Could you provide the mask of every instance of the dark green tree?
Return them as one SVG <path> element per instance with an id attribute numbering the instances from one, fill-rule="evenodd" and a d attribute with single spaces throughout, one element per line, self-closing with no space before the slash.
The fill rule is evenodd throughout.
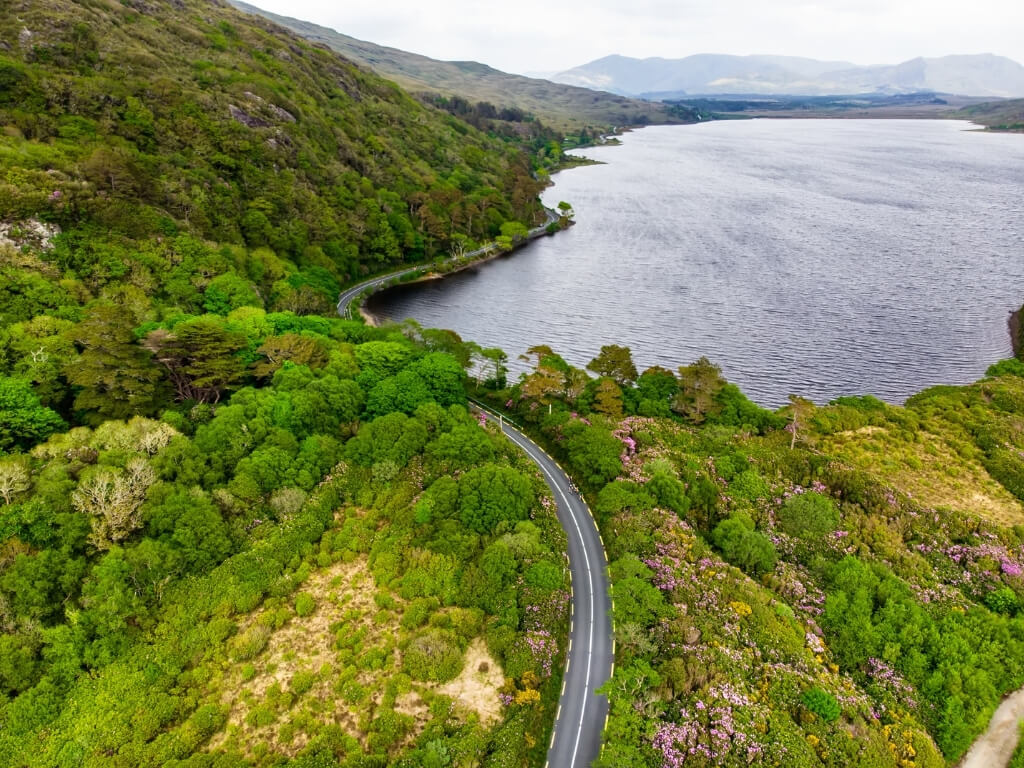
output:
<path id="1" fill-rule="evenodd" d="M 136 415 L 152 415 L 163 401 L 160 373 L 148 352 L 137 344 L 133 333 L 134 319 L 126 310 L 112 304 L 96 304 L 88 310 L 85 318 L 73 331 L 74 339 L 80 350 L 78 357 L 66 366 L 65 373 L 70 383 L 78 389 L 74 404 L 75 409 L 82 412 L 84 420 L 95 423 L 107 418 L 123 419 Z"/>
<path id="2" fill-rule="evenodd" d="M 27 449 L 36 443 L 46 440 L 52 433 L 66 426 L 58 414 L 49 408 L 42 406 L 30 383 L 22 379 L 0 376 L 0 453 L 14 449 Z"/>

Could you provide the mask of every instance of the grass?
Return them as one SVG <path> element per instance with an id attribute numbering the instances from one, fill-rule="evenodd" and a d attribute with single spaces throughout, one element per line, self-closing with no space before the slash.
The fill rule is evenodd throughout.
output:
<path id="1" fill-rule="evenodd" d="M 871 426 L 837 433 L 823 439 L 820 447 L 824 452 L 871 474 L 881 482 L 909 495 L 925 506 L 973 513 L 983 518 L 1008 526 L 1024 523 L 1024 506 L 986 471 L 980 460 L 979 452 L 956 434 L 952 427 L 942 424 L 929 424 L 927 428 L 914 433 L 877 426 Z"/>

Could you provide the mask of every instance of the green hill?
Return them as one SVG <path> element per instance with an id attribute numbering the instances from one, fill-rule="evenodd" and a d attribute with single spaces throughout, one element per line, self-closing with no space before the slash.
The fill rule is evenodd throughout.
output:
<path id="1" fill-rule="evenodd" d="M 312 23 L 271 13 L 249 4 L 232 0 L 236 7 L 272 20 L 312 41 L 321 43 L 393 80 L 412 92 L 426 92 L 492 103 L 498 107 L 513 107 L 536 116 L 546 124 L 568 131 L 575 131 L 585 126 L 600 128 L 683 122 L 662 105 L 609 93 L 501 72 L 481 63 L 469 61 L 440 61 L 416 54 L 359 40 Z"/>
<path id="2" fill-rule="evenodd" d="M 342 282 L 359 273 L 447 252 L 454 238 L 489 240 L 506 220 L 532 221 L 540 210 L 529 162 L 515 147 L 486 136 L 438 110 L 420 104 L 391 83 L 268 22 L 219 3 L 183 0 L 124 3 L 105 0 L 35 0 L 7 6 L 0 18 L 0 38 L 15 43 L 0 52 L 0 169 L 0 207 L 6 225 L 25 230 L 27 221 L 57 225 L 66 233 L 58 247 L 60 265 L 95 291 L 112 275 L 144 269 L 126 242 L 156 235 L 167 237 L 188 233 L 209 241 L 254 249 L 264 247 L 304 268 L 323 269 Z M 160 283 L 157 270 L 149 264 L 150 277 Z"/>
<path id="3" fill-rule="evenodd" d="M 987 102 L 967 107 L 959 111 L 956 116 L 984 125 L 991 130 L 1024 132 L 1024 98 L 991 102 Z"/>

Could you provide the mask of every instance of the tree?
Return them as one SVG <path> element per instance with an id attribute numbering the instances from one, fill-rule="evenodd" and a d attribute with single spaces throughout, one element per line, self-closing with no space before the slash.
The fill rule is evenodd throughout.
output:
<path id="1" fill-rule="evenodd" d="M 0 460 L 0 496 L 4 501 L 5 505 L 10 505 L 14 496 L 27 490 L 31 487 L 30 473 L 22 460 L 16 459 Z"/>
<path id="2" fill-rule="evenodd" d="M 508 354 L 501 349 L 496 347 L 494 348 L 485 348 L 481 350 L 481 356 L 493 365 L 493 374 L 489 381 L 494 387 L 499 389 L 504 388 L 506 383 L 507 371 L 505 364 L 508 359 Z"/>
<path id="3" fill-rule="evenodd" d="M 722 552 L 726 560 L 754 576 L 769 572 L 774 568 L 777 561 L 776 550 L 768 538 L 754 529 L 751 520 L 738 517 L 731 517 L 720 522 L 712 532 L 712 541 Z"/>
<path id="4" fill-rule="evenodd" d="M 516 244 L 525 239 L 529 231 L 525 224 L 515 221 L 507 221 L 500 226 L 501 237 L 508 238 L 512 244 Z"/>
<path id="5" fill-rule="evenodd" d="M 295 333 L 287 333 L 282 335 L 267 338 L 256 352 L 265 358 L 252 364 L 253 373 L 260 378 L 272 376 L 286 361 L 312 368 L 320 368 L 327 364 L 328 357 L 326 348 L 322 341 L 314 336 Z"/>
<path id="6" fill-rule="evenodd" d="M 30 383 L 22 379 L 0 376 L 0 452 L 7 451 L 16 448 L 27 449 L 37 443 L 45 440 L 52 434 L 66 426 L 58 414 L 49 408 L 42 406 Z"/>
<path id="7" fill-rule="evenodd" d="M 637 370 L 632 358 L 629 347 L 614 345 L 606 345 L 601 347 L 600 354 L 588 363 L 587 368 L 600 376 L 610 377 L 621 387 L 632 386 L 637 379 Z"/>
<path id="8" fill-rule="evenodd" d="M 672 410 L 685 416 L 698 424 L 702 423 L 716 407 L 715 397 L 726 384 L 719 367 L 711 363 L 707 358 L 702 356 L 692 365 L 679 367 L 678 392 L 672 404 Z"/>
<path id="9" fill-rule="evenodd" d="M 790 416 L 791 420 L 787 428 L 791 433 L 791 441 L 790 448 L 793 449 L 797 438 L 798 430 L 805 426 L 815 411 L 815 404 L 811 401 L 792 394 L 789 395 L 790 407 Z"/>
<path id="10" fill-rule="evenodd" d="M 148 489 L 156 480 L 156 473 L 144 459 L 132 459 L 123 471 L 102 467 L 81 481 L 71 497 L 72 504 L 79 512 L 92 517 L 92 533 L 89 540 L 97 549 L 106 550 L 125 539 L 141 526 L 140 508 Z"/>
<path id="11" fill-rule="evenodd" d="M 471 469 L 459 478 L 459 513 L 463 525 L 478 533 L 491 533 L 500 522 L 526 519 L 533 500 L 533 491 L 529 479 L 521 473 L 509 467 L 488 464 Z"/>
<path id="12" fill-rule="evenodd" d="M 620 419 L 623 411 L 622 402 L 622 391 L 616 383 L 609 378 L 602 378 L 598 383 L 595 394 L 594 410 L 613 419 Z"/>
<path id="13" fill-rule="evenodd" d="M 194 400 L 201 403 L 218 403 L 225 390 L 238 384 L 245 374 L 245 364 L 237 353 L 246 346 L 246 338 L 240 333 L 227 330 L 220 319 L 212 316 L 207 316 L 177 324 L 171 333 L 159 328 L 146 336 L 146 345 L 168 371 L 179 400 Z"/>
<path id="14" fill-rule="evenodd" d="M 80 389 L 73 404 L 77 410 L 88 412 L 92 421 L 98 421 L 104 418 L 121 419 L 136 415 L 148 415 L 155 411 L 161 398 L 159 386 L 160 372 L 152 365 L 149 353 L 137 345 L 133 332 L 134 320 L 126 310 L 110 304 L 97 304 L 90 309 L 85 318 L 74 330 L 74 340 L 81 349 L 79 356 L 64 369 L 70 383 Z"/>

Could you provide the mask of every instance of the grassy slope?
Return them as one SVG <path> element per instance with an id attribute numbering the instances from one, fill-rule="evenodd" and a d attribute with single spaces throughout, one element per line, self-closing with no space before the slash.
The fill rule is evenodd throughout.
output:
<path id="1" fill-rule="evenodd" d="M 507 106 L 517 107 L 537 116 L 546 124 L 569 130 L 587 125 L 596 127 L 678 122 L 662 105 L 588 89 L 558 84 L 543 80 L 505 73 L 480 63 L 440 61 L 423 56 L 359 40 L 309 22 L 277 15 L 242 2 L 235 2 L 237 7 L 270 19 L 313 41 L 322 43 L 392 79 L 411 91 L 428 91 L 448 96 L 457 95 L 473 101 L 488 101 L 500 107 Z"/>

